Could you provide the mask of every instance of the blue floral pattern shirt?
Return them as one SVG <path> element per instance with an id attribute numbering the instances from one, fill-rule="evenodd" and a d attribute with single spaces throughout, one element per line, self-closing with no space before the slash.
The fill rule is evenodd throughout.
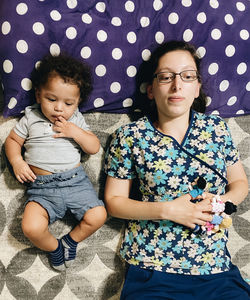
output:
<path id="1" fill-rule="evenodd" d="M 227 183 L 226 174 L 226 168 L 238 161 L 239 155 L 232 139 L 226 123 L 218 116 L 213 115 L 209 116 L 192 111 L 189 127 L 181 145 L 172 137 L 159 132 L 148 119 L 144 117 L 132 123 L 121 127 L 115 132 L 111 143 L 106 155 L 105 171 L 110 176 L 122 179 L 138 179 L 141 196 L 141 201 L 171 201 L 180 196 L 189 192 L 191 184 L 195 182 L 200 175 L 207 181 L 206 191 L 216 194 L 223 194 Z M 145 268 L 174 273 L 200 275 L 212 274 L 230 270 L 230 257 L 226 247 L 228 236 L 227 230 L 222 230 L 211 235 L 201 235 L 193 233 L 191 229 L 168 220 L 127 220 L 124 237 L 120 252 L 122 257 L 129 263 Z"/>

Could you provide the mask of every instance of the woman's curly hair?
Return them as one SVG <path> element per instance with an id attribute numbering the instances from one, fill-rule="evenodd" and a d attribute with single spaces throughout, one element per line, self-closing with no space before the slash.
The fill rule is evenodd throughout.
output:
<path id="1" fill-rule="evenodd" d="M 83 61 L 81 61 L 66 54 L 60 54 L 55 56 L 48 54 L 40 61 L 38 65 L 31 74 L 31 78 L 32 84 L 34 90 L 38 90 L 47 83 L 50 78 L 58 75 L 67 83 L 69 83 L 77 85 L 80 91 L 80 102 L 86 100 L 92 90 L 92 76 L 90 67 Z"/>

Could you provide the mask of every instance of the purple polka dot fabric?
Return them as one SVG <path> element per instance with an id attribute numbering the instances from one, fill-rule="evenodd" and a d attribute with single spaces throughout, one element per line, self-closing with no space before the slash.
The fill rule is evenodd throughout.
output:
<path id="1" fill-rule="evenodd" d="M 0 66 L 1 76 L 4 92 L 4 117 L 20 115 L 26 106 L 32 104 L 34 100 L 31 96 L 31 88 L 30 73 L 40 59 L 49 52 L 56 55 L 61 52 L 66 52 L 75 57 L 86 60 L 92 67 L 93 74 L 94 88 L 88 100 L 79 109 L 83 112 L 96 111 L 114 113 L 127 113 L 133 111 L 135 104 L 136 75 L 140 64 L 148 59 L 152 51 L 157 45 L 172 39 L 183 40 L 190 42 L 198 48 L 198 52 L 203 59 L 202 71 L 203 81 L 209 94 L 207 112 L 219 114 L 222 118 L 250 114 L 250 0 L 206 1 L 184 0 L 115 0 L 111 1 L 79 0 L 0 0 Z"/>

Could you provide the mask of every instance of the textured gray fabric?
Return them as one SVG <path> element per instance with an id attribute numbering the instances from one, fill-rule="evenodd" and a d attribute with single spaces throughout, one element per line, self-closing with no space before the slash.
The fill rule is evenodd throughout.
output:
<path id="1" fill-rule="evenodd" d="M 72 268 L 63 273 L 57 273 L 50 268 L 46 254 L 34 247 L 24 236 L 21 229 L 21 219 L 25 200 L 24 187 L 16 181 L 12 174 L 2 149 L 0 161 L 0 184 L 1 188 L 0 201 L 0 299 L 54 299 L 59 300 L 63 299 L 106 300 L 118 300 L 124 274 L 124 266 L 119 257 L 118 251 L 123 221 L 113 218 L 108 219 L 105 225 L 92 236 L 80 244 L 76 260 Z M 122 124 L 128 123 L 130 119 L 127 115 L 91 113 L 85 115 L 86 121 L 101 140 L 101 149 L 96 155 L 84 157 L 82 162 L 88 175 L 102 199 L 105 176 L 102 171 L 103 155 L 111 133 Z M 250 200 L 249 195 L 245 202 L 240 205 L 237 213 L 233 218 L 233 225 L 230 229 L 230 239 L 229 248 L 232 255 L 233 262 L 238 265 L 244 278 L 250 278 Z M 250 180 L 250 151 L 250 115 L 227 120 L 235 142 L 239 148 L 248 177 Z M 68 232 L 75 223 L 71 216 L 66 216 L 62 221 L 58 221 L 49 228 L 58 238 Z M 1 150 L 7 135 L 16 122 L 15 118 L 4 119 L 0 116 L 0 142 Z"/>

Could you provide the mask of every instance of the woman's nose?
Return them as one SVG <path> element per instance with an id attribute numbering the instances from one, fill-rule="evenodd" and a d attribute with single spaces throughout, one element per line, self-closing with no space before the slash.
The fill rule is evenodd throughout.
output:
<path id="1" fill-rule="evenodd" d="M 180 90 L 181 88 L 182 80 L 179 74 L 177 74 L 172 82 L 172 89 L 175 90 Z"/>

